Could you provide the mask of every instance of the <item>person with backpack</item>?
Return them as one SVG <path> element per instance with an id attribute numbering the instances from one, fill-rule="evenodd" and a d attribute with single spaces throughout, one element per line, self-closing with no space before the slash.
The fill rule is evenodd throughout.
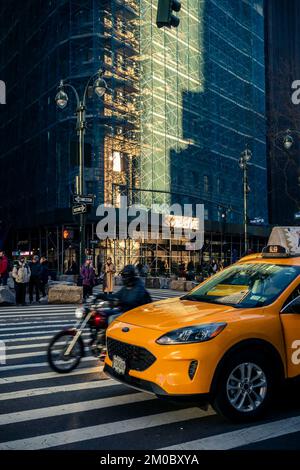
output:
<path id="1" fill-rule="evenodd" d="M 6 286 L 7 284 L 8 274 L 9 266 L 8 259 L 6 256 L 4 251 L 0 251 L 0 286 Z"/>
<path id="2" fill-rule="evenodd" d="M 27 286 L 30 280 L 31 272 L 29 265 L 28 265 L 24 256 L 21 256 L 17 262 L 14 265 L 12 273 L 12 276 L 15 282 L 16 298 L 16 304 L 24 306 L 26 305 L 26 292 Z"/>
<path id="3" fill-rule="evenodd" d="M 39 302 L 40 296 L 40 289 L 41 275 L 42 271 L 38 255 L 34 255 L 31 262 L 30 261 L 29 266 L 31 271 L 31 275 L 29 283 L 29 299 L 31 304 L 33 301 L 33 292 L 35 289 L 36 301 L 37 302 Z"/>

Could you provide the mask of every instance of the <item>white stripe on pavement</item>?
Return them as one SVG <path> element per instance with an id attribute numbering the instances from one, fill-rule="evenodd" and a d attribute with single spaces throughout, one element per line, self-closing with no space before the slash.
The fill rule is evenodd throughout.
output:
<path id="1" fill-rule="evenodd" d="M 45 342 L 47 343 L 36 343 L 23 345 L 13 346 L 8 346 L 6 350 L 6 352 L 8 352 L 10 353 L 11 351 L 28 349 L 47 348 L 49 344 L 49 342 Z M 61 345 L 65 344 L 63 341 L 61 342 L 56 343 L 56 345 Z M 45 338 L 44 336 L 43 338 Z M 52 339 L 52 336 L 51 337 Z"/>
<path id="2" fill-rule="evenodd" d="M 5 339 L 5 343 L 19 343 L 32 341 L 39 340 L 43 340 L 53 338 L 53 335 L 44 335 L 42 336 L 37 336 L 21 338 L 17 337 L 16 339 Z M 81 335 L 83 336 L 87 336 L 91 333 L 87 332 L 85 332 Z M 45 332 L 45 334 L 49 333 L 50 332 Z M 36 331 L 35 334 L 37 333 Z"/>
<path id="3" fill-rule="evenodd" d="M 77 304 L 34 304 L 36 305 L 31 305 L 21 306 L 17 307 L 16 305 L 3 307 L 0 307 L 0 312 L 6 311 L 9 312 L 16 311 L 16 312 L 32 310 L 40 310 L 44 308 L 48 310 L 63 309 L 69 309 L 74 308 L 74 305 L 79 305 Z"/>
<path id="4" fill-rule="evenodd" d="M 73 403 L 28 410 L 6 414 L 0 414 L 0 426 L 39 419 L 52 417 L 101 409 L 118 406 L 147 401 L 156 399 L 155 397 L 147 395 L 144 393 L 133 393 L 133 394 L 117 396 L 106 398 L 92 400 Z"/>
<path id="5" fill-rule="evenodd" d="M 13 399 L 14 400 L 20 398 L 26 398 L 45 395 L 53 394 L 58 393 L 62 393 L 92 389 L 96 388 L 100 388 L 114 386 L 123 386 L 119 383 L 111 379 L 103 379 L 101 380 L 64 385 L 53 387 L 46 387 L 34 388 L 4 393 L 0 393 L 0 401 Z"/>
<path id="6" fill-rule="evenodd" d="M 47 351 L 45 350 L 40 350 L 42 351 L 37 351 L 25 353 L 10 354 L 6 354 L 6 361 L 8 362 L 10 360 L 22 358 L 33 357 L 45 356 L 47 355 Z M 89 348 L 85 348 L 85 354 L 86 356 L 90 356 L 91 354 L 91 352 Z M 66 343 L 60 342 L 55 344 L 58 345 L 56 346 L 65 344 Z M 46 342 L 46 346 L 48 346 L 47 344 Z M 0 369 L 1 371 L 1 366 Z"/>
<path id="7" fill-rule="evenodd" d="M 46 320 L 42 319 L 38 321 L 20 322 L 12 322 L 0 323 L 0 327 L 22 326 L 25 325 L 41 325 L 42 322 L 43 326 L 45 324 L 54 324 L 60 323 L 58 324 L 65 323 L 75 323 L 76 320 L 69 319 L 59 320 Z M 8 329 L 13 329 L 11 328 L 5 328 Z"/>
<path id="8" fill-rule="evenodd" d="M 4 333 L 2 332 L 11 331 L 17 331 L 21 330 L 22 331 L 27 330 L 31 330 L 40 329 L 41 327 L 46 329 L 53 328 L 59 328 L 63 325 L 59 324 L 59 325 L 54 324 L 57 322 L 51 322 L 51 324 L 49 325 L 44 324 L 44 321 L 43 323 L 35 326 L 31 326 L 21 327 L 23 326 L 18 327 L 14 327 L 0 328 L 1 335 L 2 337 Z M 24 333 L 27 334 L 28 334 L 28 332 Z"/>
<path id="9" fill-rule="evenodd" d="M 21 333 L 10 333 L 5 335 L 3 332 L 0 336 L 0 340 L 1 339 L 5 341 L 7 337 L 11 337 L 14 336 L 15 338 L 19 338 L 20 336 L 29 335 L 27 334 L 34 335 L 39 334 L 46 333 L 44 334 L 51 333 L 51 331 L 47 331 L 41 330 L 39 331 L 32 331 Z M 30 339 L 36 339 L 33 335 Z M 55 331 L 52 332 L 55 333 Z M 43 326 L 42 324 L 41 327 Z M 60 331 L 59 329 L 58 331 Z"/>
<path id="10" fill-rule="evenodd" d="M 203 417 L 204 412 L 198 408 L 191 408 L 189 409 L 179 410 L 170 412 L 162 413 L 114 422 L 81 428 L 74 429 L 42 435 L 34 437 L 5 442 L 0 443 L 0 450 L 26 450 L 43 449 L 85 441 L 113 435 L 117 435 L 130 432 L 173 423 L 180 421 L 186 421 L 198 418 Z"/>
<path id="11" fill-rule="evenodd" d="M 262 424 L 226 433 L 215 435 L 197 440 L 196 440 L 158 449 L 161 450 L 226 450 L 248 445 L 253 443 L 275 438 L 300 431 L 300 416 L 275 421 L 270 423 Z"/>
<path id="12" fill-rule="evenodd" d="M 32 368 L 36 368 L 49 366 L 50 367 L 48 362 L 36 362 L 38 363 L 33 363 L 17 364 L 9 366 L 3 366 L 0 367 L 0 371 L 8 371 L 24 369 Z M 95 362 L 93 361 L 98 361 L 99 359 L 91 355 L 87 357 L 83 357 L 81 360 L 81 363 L 90 361 Z"/>
<path id="13" fill-rule="evenodd" d="M 26 344 L 24 346 L 24 344 L 16 346 L 8 346 L 6 350 L 6 352 L 9 352 L 17 350 L 32 349 L 47 347 L 48 347 L 49 343 L 47 341 L 46 343 L 42 343 Z M 56 343 L 59 344 L 63 344 L 61 343 Z"/>
<path id="14" fill-rule="evenodd" d="M 66 374 L 61 374 L 54 372 L 49 372 L 37 374 L 23 375 L 10 377 L 0 378 L 0 385 L 3 385 L 13 383 L 20 383 L 30 381 L 37 381 L 45 379 L 64 378 L 77 375 L 97 373 L 101 372 L 104 366 L 97 366 L 99 367 L 82 368 Z M 19 366 L 11 366 L 6 370 L 11 370 L 25 368 L 40 367 L 46 365 L 50 365 L 47 362 L 43 363 L 31 364 Z M 84 358 L 81 360 L 92 360 L 93 358 Z M 0 370 L 4 370 L 1 366 Z M 95 360 L 99 359 L 94 358 Z"/>
<path id="15" fill-rule="evenodd" d="M 19 318 L 22 319 L 26 318 L 33 317 L 38 320 L 39 318 L 41 321 L 46 317 L 56 317 L 60 318 L 63 316 L 68 316 L 73 315 L 74 317 L 74 311 L 75 309 L 74 308 L 71 312 L 49 313 L 43 313 L 42 315 L 38 314 L 30 314 L 10 315 L 1 315 L 0 313 L 0 319 L 5 318 L 7 318 L 8 319 L 13 317 L 15 319 Z"/>

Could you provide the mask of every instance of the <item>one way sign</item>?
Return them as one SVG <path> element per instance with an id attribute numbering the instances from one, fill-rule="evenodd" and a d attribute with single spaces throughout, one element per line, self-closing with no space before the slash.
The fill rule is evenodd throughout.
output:
<path id="1" fill-rule="evenodd" d="M 73 196 L 73 202 L 79 204 L 83 203 L 85 204 L 92 205 L 94 204 L 94 200 L 95 196 L 93 195 L 81 195 L 77 194 Z"/>
<path id="2" fill-rule="evenodd" d="M 72 210 L 72 214 L 74 215 L 83 214 L 87 212 L 87 208 L 86 204 L 79 204 L 77 205 L 73 205 Z"/>

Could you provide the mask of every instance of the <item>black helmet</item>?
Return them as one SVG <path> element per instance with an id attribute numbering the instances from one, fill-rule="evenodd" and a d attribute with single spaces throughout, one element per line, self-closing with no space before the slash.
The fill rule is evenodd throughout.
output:
<path id="1" fill-rule="evenodd" d="M 126 265 L 128 266 L 125 266 L 121 274 L 122 276 L 122 280 L 124 285 L 130 287 L 128 286 L 133 286 L 136 282 L 137 278 L 138 278 L 135 266 L 131 265 Z"/>

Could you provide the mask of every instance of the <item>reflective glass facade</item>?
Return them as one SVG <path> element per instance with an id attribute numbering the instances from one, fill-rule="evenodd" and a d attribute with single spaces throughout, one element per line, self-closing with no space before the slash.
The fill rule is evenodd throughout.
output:
<path id="1" fill-rule="evenodd" d="M 263 0 L 191 0 L 183 2 L 180 14 L 181 24 L 176 30 L 158 29 L 155 24 L 157 0 L 141 0 L 140 60 L 141 68 L 141 188 L 170 192 L 171 196 L 160 193 L 143 193 L 144 201 L 204 202 L 206 206 L 206 217 L 211 220 L 219 220 L 220 214 L 219 203 L 232 209 L 229 222 L 241 223 L 243 209 L 242 174 L 238 164 L 240 154 L 248 144 L 253 153 L 249 174 L 250 191 L 249 198 L 249 216 L 267 219 L 265 116 L 264 20 L 263 11 Z"/>

